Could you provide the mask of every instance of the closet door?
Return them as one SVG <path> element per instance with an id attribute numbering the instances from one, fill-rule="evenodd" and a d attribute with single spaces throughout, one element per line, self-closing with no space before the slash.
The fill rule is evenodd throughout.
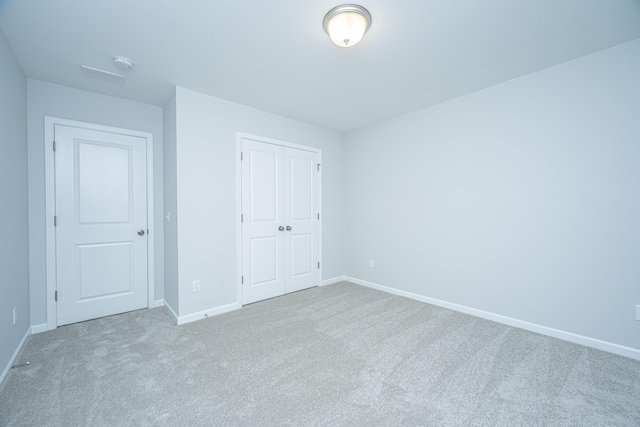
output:
<path id="1" fill-rule="evenodd" d="M 318 204 L 317 195 L 318 191 L 317 154 L 313 152 L 289 148 L 284 148 L 285 166 L 284 192 L 285 202 L 285 255 L 284 260 L 285 282 L 285 294 L 316 286 L 319 282 L 319 268 L 317 255 L 319 247 L 318 237 L 319 231 Z"/>
<path id="2" fill-rule="evenodd" d="M 284 247 L 285 243 L 284 210 L 284 154 L 283 147 L 249 140 L 242 140 L 242 242 L 243 286 L 243 305 L 284 294 Z"/>
<path id="3" fill-rule="evenodd" d="M 318 154 L 310 151 L 251 140 L 242 139 L 242 235 L 243 305 L 319 285 L 319 189 Z"/>

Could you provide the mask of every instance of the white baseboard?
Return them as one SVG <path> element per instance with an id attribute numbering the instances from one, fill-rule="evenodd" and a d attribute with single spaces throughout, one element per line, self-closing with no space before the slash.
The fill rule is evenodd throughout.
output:
<path id="1" fill-rule="evenodd" d="M 161 307 L 165 305 L 164 300 L 165 299 L 154 300 L 149 306 L 149 309 L 154 308 Z"/>
<path id="2" fill-rule="evenodd" d="M 165 301 L 164 305 L 172 316 L 177 325 L 178 323 L 179 325 L 178 321 L 179 317 L 178 316 L 172 307 Z"/>
<path id="3" fill-rule="evenodd" d="M 243 306 L 238 303 L 233 303 L 227 305 L 214 308 L 202 311 L 184 316 L 179 316 L 177 319 L 177 324 L 181 325 L 199 320 L 217 315 L 222 314 L 239 309 Z"/>
<path id="4" fill-rule="evenodd" d="M 334 284 L 347 280 L 346 276 L 338 276 L 336 277 L 324 280 L 321 282 L 320 286 L 326 286 Z"/>
<path id="5" fill-rule="evenodd" d="M 165 302 L 164 305 L 168 310 L 174 319 L 177 325 L 181 325 L 217 315 L 233 311 L 242 307 L 240 303 L 234 303 L 223 306 L 210 309 L 191 314 L 184 316 L 178 316 L 177 314 L 171 306 Z"/>
<path id="6" fill-rule="evenodd" d="M 24 336 L 17 347 L 5 368 L 0 376 L 0 392 L 4 385 L 4 381 L 11 367 L 22 350 L 27 338 L 31 335 L 31 328 L 28 328 Z"/>
<path id="7" fill-rule="evenodd" d="M 637 360 L 640 360 L 640 349 L 632 348 L 601 340 L 520 320 L 449 302 L 417 294 L 346 276 L 344 280 L 360 285 L 392 294 L 405 297 L 437 306 L 515 327 L 578 344 L 615 354 Z"/>
<path id="8" fill-rule="evenodd" d="M 37 334 L 42 333 L 48 331 L 48 327 L 47 323 L 43 323 L 45 324 L 31 325 L 31 334 Z"/>

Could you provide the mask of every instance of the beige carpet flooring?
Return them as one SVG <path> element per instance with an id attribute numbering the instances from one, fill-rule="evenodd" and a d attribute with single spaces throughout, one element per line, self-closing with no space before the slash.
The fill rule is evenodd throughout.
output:
<path id="1" fill-rule="evenodd" d="M 247 306 L 237 311 L 177 327 L 164 308 L 139 311 L 62 327 L 30 338 L 19 361 L 31 361 L 29 366 L 11 370 L 0 394 L 0 426 L 316 426 L 640 426 L 640 362 L 347 283 L 317 288 Z"/>

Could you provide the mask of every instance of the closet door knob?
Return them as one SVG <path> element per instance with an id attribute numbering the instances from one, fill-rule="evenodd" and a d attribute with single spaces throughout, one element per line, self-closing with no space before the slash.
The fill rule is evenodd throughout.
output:
<path id="1" fill-rule="evenodd" d="M 288 231 L 292 230 L 293 229 L 289 226 L 287 226 L 286 229 Z"/>
<path id="2" fill-rule="evenodd" d="M 279 226 L 278 230 L 280 231 L 284 231 L 286 229 L 282 226 Z"/>

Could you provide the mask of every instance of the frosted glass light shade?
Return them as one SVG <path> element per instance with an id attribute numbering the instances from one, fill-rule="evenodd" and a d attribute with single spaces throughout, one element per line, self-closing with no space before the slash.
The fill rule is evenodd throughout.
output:
<path id="1" fill-rule="evenodd" d="M 361 41 L 364 35 L 371 25 L 371 17 L 368 11 L 359 5 L 349 4 L 335 7 L 327 13 L 323 21 L 323 27 L 333 42 L 340 47 L 351 47 Z"/>

